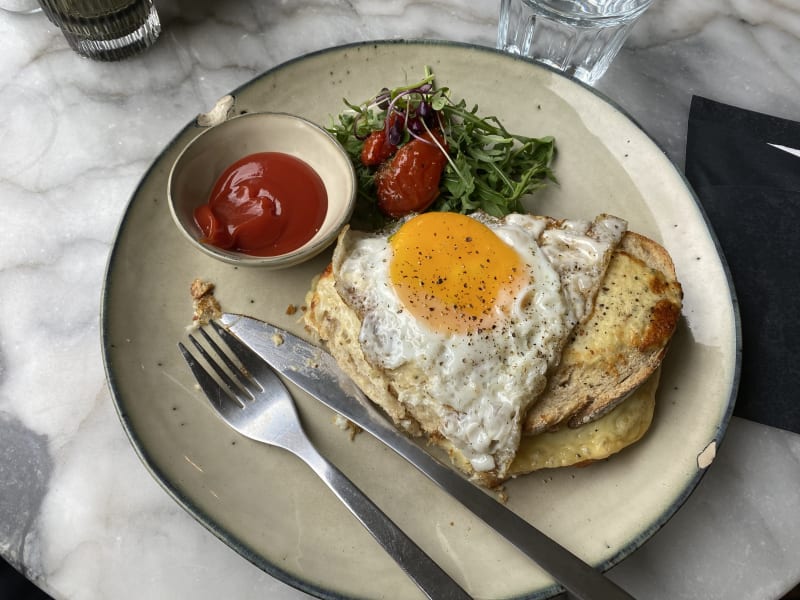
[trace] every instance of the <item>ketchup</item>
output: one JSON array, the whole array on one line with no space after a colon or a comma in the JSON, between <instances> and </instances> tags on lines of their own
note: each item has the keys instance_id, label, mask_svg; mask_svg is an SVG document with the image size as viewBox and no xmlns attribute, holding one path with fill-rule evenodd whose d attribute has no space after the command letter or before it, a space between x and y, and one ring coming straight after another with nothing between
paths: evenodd
<instances>
[{"instance_id":1,"label":"ketchup","mask_svg":"<svg viewBox=\"0 0 800 600\"><path fill-rule=\"evenodd\" d=\"M194 213L195 221L203 233L201 241L220 248L257 256L274 256L291 252L310 240L322 225L327 211L327 194L321 177L304 161L281 152L262 152L246 156L227 168L214 185L207 204L199 206Z\"/></svg>"}]
</instances>

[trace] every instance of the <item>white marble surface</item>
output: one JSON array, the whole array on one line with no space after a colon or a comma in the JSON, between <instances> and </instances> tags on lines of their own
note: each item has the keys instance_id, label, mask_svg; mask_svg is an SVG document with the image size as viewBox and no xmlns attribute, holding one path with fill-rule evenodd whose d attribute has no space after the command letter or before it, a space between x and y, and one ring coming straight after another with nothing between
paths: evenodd
<instances>
[{"instance_id":1,"label":"white marble surface","mask_svg":"<svg viewBox=\"0 0 800 600\"><path fill-rule=\"evenodd\" d=\"M0 312L0 553L56 599L222 598L287 600L306 597L255 568L194 521L152 479L131 448L114 411L103 373L98 318L106 260L117 226L137 182L161 149L186 122L212 105L217 98L261 72L308 51L359 40L395 38L437 38L493 45L498 2L463 0L360 0L256 1L164 0L158 3L165 29L157 45L142 56L114 65L79 59L42 15L22 16L0 12ZM611 576L640 598L777 598L800 580L800 436L734 418L713 466L680 512L640 550L611 571ZM646 16L598 88L629 111L682 167L688 107L692 93L800 121L800 3L796 0L662 0Z\"/></svg>"}]
</instances>

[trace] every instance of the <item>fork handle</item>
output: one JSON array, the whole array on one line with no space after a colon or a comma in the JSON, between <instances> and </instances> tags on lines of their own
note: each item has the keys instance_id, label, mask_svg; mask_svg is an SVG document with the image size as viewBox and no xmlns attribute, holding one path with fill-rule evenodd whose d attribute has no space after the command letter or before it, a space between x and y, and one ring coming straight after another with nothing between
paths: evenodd
<instances>
[{"instance_id":1,"label":"fork handle","mask_svg":"<svg viewBox=\"0 0 800 600\"><path fill-rule=\"evenodd\" d=\"M301 450L296 447L291 450L314 470L317 474L424 593L431 600L471 600L471 597L412 540L375 504L351 481L312 446L308 444Z\"/></svg>"}]
</instances>

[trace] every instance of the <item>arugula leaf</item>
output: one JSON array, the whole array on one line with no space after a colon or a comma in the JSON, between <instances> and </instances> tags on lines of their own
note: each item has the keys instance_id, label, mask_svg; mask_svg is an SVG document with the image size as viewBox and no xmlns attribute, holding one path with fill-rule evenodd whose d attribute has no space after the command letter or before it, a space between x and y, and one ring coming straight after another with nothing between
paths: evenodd
<instances>
[{"instance_id":1,"label":"arugula leaf","mask_svg":"<svg viewBox=\"0 0 800 600\"><path fill-rule=\"evenodd\" d=\"M496 116L479 117L477 104L468 110L465 100L453 103L448 87L433 89L433 73L427 67L425 77L415 84L389 90L385 88L373 98L359 105L343 100L348 109L338 116L338 123L333 121L328 129L344 147L354 163L358 179L358 195L353 227L374 229L383 225L384 218L377 207L375 188L375 167L364 167L359 158L364 141L371 131L385 128L390 112L402 115L405 120L403 143L415 135L412 130L427 127L431 109L438 125L443 131L448 151L448 163L442 175L440 193L431 210L469 213L480 210L497 217L523 210L521 199L551 182L558 182L550 166L557 152L554 137L535 138L509 133Z\"/></svg>"}]
</instances>

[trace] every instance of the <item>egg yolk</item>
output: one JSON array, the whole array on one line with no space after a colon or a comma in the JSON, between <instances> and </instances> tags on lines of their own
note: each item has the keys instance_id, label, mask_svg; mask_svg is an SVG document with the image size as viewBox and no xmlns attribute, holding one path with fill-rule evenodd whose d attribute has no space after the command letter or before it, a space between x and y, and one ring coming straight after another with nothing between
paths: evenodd
<instances>
[{"instance_id":1,"label":"egg yolk","mask_svg":"<svg viewBox=\"0 0 800 600\"><path fill-rule=\"evenodd\" d=\"M448 333L466 333L488 328L509 313L511 305L526 279L523 261L519 254L496 235L490 228L470 217L455 213L431 212L416 216L403 224L390 240L393 252L390 268L390 277L398 296L407 310L418 319L437 331Z\"/></svg>"}]
</instances>

